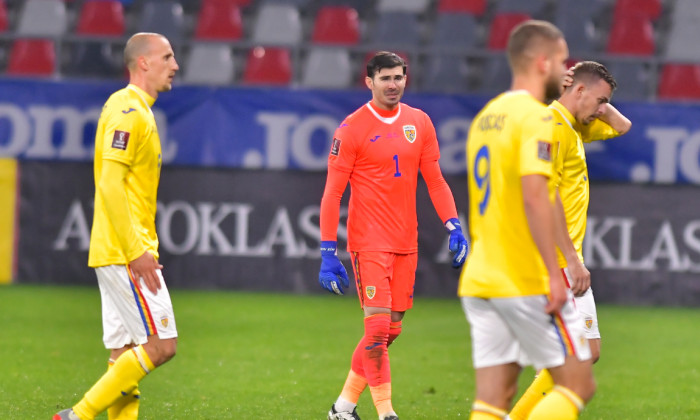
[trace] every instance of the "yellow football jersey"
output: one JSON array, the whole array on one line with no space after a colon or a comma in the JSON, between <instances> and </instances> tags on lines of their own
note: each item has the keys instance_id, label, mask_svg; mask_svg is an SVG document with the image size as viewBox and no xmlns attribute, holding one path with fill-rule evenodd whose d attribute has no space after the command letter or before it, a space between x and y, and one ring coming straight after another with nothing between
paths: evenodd
<instances>
[{"instance_id":1,"label":"yellow football jersey","mask_svg":"<svg viewBox=\"0 0 700 420\"><path fill-rule=\"evenodd\" d=\"M475 118L470 129L466 147L467 153L469 212L469 225L472 244L472 251L466 262L460 278L459 295L487 298L496 297L511 297L546 294L550 291L548 273L531 234L524 209L521 177L528 175L540 174L549 178L550 199L554 199L553 168L553 124L552 111L525 91L511 91L500 95L488 103Z\"/></svg>"},{"instance_id":2,"label":"yellow football jersey","mask_svg":"<svg viewBox=\"0 0 700 420\"><path fill-rule=\"evenodd\" d=\"M103 173L103 163L107 160L115 161L128 166L129 170L125 181L128 206L128 214L112 214L106 207L102 192L96 187L94 215L89 252L88 266L95 267L116 264L126 264L149 250L158 259L158 239L156 234L155 223L157 192L162 161L161 152L161 145L154 116L150 108L156 100L138 87L131 85L114 93L105 104L97 126L94 163L94 174L96 186ZM116 231L114 217L127 218L129 225L133 226L135 234L129 239L124 231Z\"/></svg>"},{"instance_id":3,"label":"yellow football jersey","mask_svg":"<svg viewBox=\"0 0 700 420\"><path fill-rule=\"evenodd\" d=\"M558 189L561 197L567 223L568 231L580 260L583 261L582 246L586 230L587 212L589 201L589 181L584 147L582 143L598 140L603 140L619 136L619 133L606 123L598 119L585 126L576 122L574 117L559 101L554 101L550 106L553 112L555 122L554 129L555 151L555 185ZM567 267L566 260L557 248L558 259L560 267Z\"/></svg>"}]
</instances>

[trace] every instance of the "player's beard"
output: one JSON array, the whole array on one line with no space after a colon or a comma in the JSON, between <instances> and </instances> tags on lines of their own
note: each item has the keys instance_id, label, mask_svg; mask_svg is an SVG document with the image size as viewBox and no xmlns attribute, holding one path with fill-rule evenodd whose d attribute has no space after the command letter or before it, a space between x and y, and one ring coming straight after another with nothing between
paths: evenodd
<instances>
[{"instance_id":1,"label":"player's beard","mask_svg":"<svg viewBox=\"0 0 700 420\"><path fill-rule=\"evenodd\" d=\"M551 77L547 82L545 86L545 103L550 103L561 96L561 82L560 78L556 77Z\"/></svg>"}]
</instances>

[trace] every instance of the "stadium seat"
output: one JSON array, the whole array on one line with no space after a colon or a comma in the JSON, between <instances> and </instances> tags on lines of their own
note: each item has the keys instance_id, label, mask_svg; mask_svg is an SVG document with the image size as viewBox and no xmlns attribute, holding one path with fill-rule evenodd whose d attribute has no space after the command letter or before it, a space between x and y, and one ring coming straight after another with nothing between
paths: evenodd
<instances>
[{"instance_id":1,"label":"stadium seat","mask_svg":"<svg viewBox=\"0 0 700 420\"><path fill-rule=\"evenodd\" d=\"M96 0L84 2L81 8L76 30L76 34L85 35L116 36L122 36L125 32L125 21L123 5L119 0Z\"/></svg>"},{"instance_id":2,"label":"stadium seat","mask_svg":"<svg viewBox=\"0 0 700 420\"><path fill-rule=\"evenodd\" d=\"M486 59L481 72L480 71L481 77L479 88L478 90L483 93L493 94L502 92L510 89L511 77L510 69L506 57L503 55L497 55Z\"/></svg>"},{"instance_id":3,"label":"stadium seat","mask_svg":"<svg viewBox=\"0 0 700 420\"><path fill-rule=\"evenodd\" d=\"M291 6L299 10L302 10L308 7L311 0L262 0L263 5L272 5L274 4Z\"/></svg>"},{"instance_id":4,"label":"stadium seat","mask_svg":"<svg viewBox=\"0 0 700 420\"><path fill-rule=\"evenodd\" d=\"M662 9L661 0L617 0L614 9L614 20L620 19L621 17L632 14L641 14L654 21L661 15Z\"/></svg>"},{"instance_id":5,"label":"stadium seat","mask_svg":"<svg viewBox=\"0 0 700 420\"><path fill-rule=\"evenodd\" d=\"M242 21L240 8L235 2L218 0L204 0L201 7L198 18L194 38L196 39L219 40L237 40L241 38L243 33Z\"/></svg>"},{"instance_id":6,"label":"stadium seat","mask_svg":"<svg viewBox=\"0 0 700 420\"><path fill-rule=\"evenodd\" d=\"M349 51L341 48L333 48L315 47L310 49L304 63L302 76L301 85L305 87L331 89L344 89L350 86L352 79L352 69Z\"/></svg>"},{"instance_id":7,"label":"stadium seat","mask_svg":"<svg viewBox=\"0 0 700 420\"><path fill-rule=\"evenodd\" d=\"M680 62L684 61L693 62L697 61L700 56L700 43L698 39L700 24L700 11L695 0L690 1L686 0L677 0L671 14L671 23L667 38L665 53L665 58L671 61L675 61Z\"/></svg>"},{"instance_id":8,"label":"stadium seat","mask_svg":"<svg viewBox=\"0 0 700 420\"><path fill-rule=\"evenodd\" d=\"M105 43L96 41L77 42L73 47L73 54L70 72L77 76L98 77L103 78L116 77L124 73L124 65L120 59L115 58L113 45L109 43Z\"/></svg>"},{"instance_id":9,"label":"stadium seat","mask_svg":"<svg viewBox=\"0 0 700 420\"><path fill-rule=\"evenodd\" d=\"M448 47L459 48L472 48L477 46L479 41L479 35L476 21L474 15L463 13L439 13L433 25L434 29L431 44L434 48Z\"/></svg>"},{"instance_id":10,"label":"stadium seat","mask_svg":"<svg viewBox=\"0 0 700 420\"><path fill-rule=\"evenodd\" d=\"M487 0L440 0L437 6L437 10L439 14L448 13L469 13L478 16L483 15L486 9Z\"/></svg>"},{"instance_id":11,"label":"stadium seat","mask_svg":"<svg viewBox=\"0 0 700 420\"><path fill-rule=\"evenodd\" d=\"M230 46L226 44L210 43L195 43L192 47L187 57L183 79L184 82L192 84L217 85L225 85L233 82L235 75L235 64L232 50Z\"/></svg>"},{"instance_id":12,"label":"stadium seat","mask_svg":"<svg viewBox=\"0 0 700 420\"><path fill-rule=\"evenodd\" d=\"M386 12L379 14L375 23L375 29L370 44L378 46L384 46L381 48L389 48L398 47L403 49L412 48L421 44L418 19L416 14L408 12Z\"/></svg>"},{"instance_id":13,"label":"stadium seat","mask_svg":"<svg viewBox=\"0 0 700 420\"><path fill-rule=\"evenodd\" d=\"M696 64L664 64L662 71L658 91L658 95L659 99L688 100L700 100L700 65Z\"/></svg>"},{"instance_id":14,"label":"stadium seat","mask_svg":"<svg viewBox=\"0 0 700 420\"><path fill-rule=\"evenodd\" d=\"M7 6L5 0L0 0L0 32L4 32L8 30L8 29Z\"/></svg>"},{"instance_id":15,"label":"stadium seat","mask_svg":"<svg viewBox=\"0 0 700 420\"><path fill-rule=\"evenodd\" d=\"M604 4L602 1L588 0L583 2L579 0L559 0L556 13L555 23L563 32L570 50L574 54L583 54L598 51L596 28L594 22L594 18L601 10Z\"/></svg>"},{"instance_id":16,"label":"stadium seat","mask_svg":"<svg viewBox=\"0 0 700 420\"><path fill-rule=\"evenodd\" d=\"M405 12L419 14L426 12L430 4L430 0L379 0L376 9L379 13L394 12Z\"/></svg>"},{"instance_id":17,"label":"stadium seat","mask_svg":"<svg viewBox=\"0 0 700 420\"><path fill-rule=\"evenodd\" d=\"M289 49L281 48L256 47L250 50L245 67L243 78L243 83L250 85L288 85L292 79L292 67Z\"/></svg>"},{"instance_id":18,"label":"stadium seat","mask_svg":"<svg viewBox=\"0 0 700 420\"><path fill-rule=\"evenodd\" d=\"M527 13L499 13L492 18L487 45L488 49L495 50L504 50L506 47L509 35L512 29L520 23L531 18Z\"/></svg>"},{"instance_id":19,"label":"stadium seat","mask_svg":"<svg viewBox=\"0 0 700 420\"><path fill-rule=\"evenodd\" d=\"M613 21L607 44L607 52L613 54L653 55L655 50L654 31L652 24L648 17L641 14L628 14L620 17Z\"/></svg>"},{"instance_id":20,"label":"stadium seat","mask_svg":"<svg viewBox=\"0 0 700 420\"><path fill-rule=\"evenodd\" d=\"M618 60L609 62L605 65L615 78L617 83L617 88L613 94L614 99L641 101L647 100L651 97L650 80L650 72L645 63L640 60L627 60L622 61Z\"/></svg>"},{"instance_id":21,"label":"stadium seat","mask_svg":"<svg viewBox=\"0 0 700 420\"><path fill-rule=\"evenodd\" d=\"M428 70L425 74L422 83L422 90L431 92L450 93L462 93L468 90L468 75L469 69L463 55L451 54L438 54L429 54L428 60L425 66Z\"/></svg>"},{"instance_id":22,"label":"stadium seat","mask_svg":"<svg viewBox=\"0 0 700 420\"><path fill-rule=\"evenodd\" d=\"M184 41L184 14L182 5L178 2L174 0L145 0L142 11L140 24L138 30L140 32L154 32L159 33L168 38L171 44L178 45Z\"/></svg>"},{"instance_id":23,"label":"stadium seat","mask_svg":"<svg viewBox=\"0 0 700 420\"><path fill-rule=\"evenodd\" d=\"M256 44L283 45L296 45L301 42L303 29L299 10L293 6L285 4L263 4L259 10L253 29L252 40Z\"/></svg>"},{"instance_id":24,"label":"stadium seat","mask_svg":"<svg viewBox=\"0 0 700 420\"><path fill-rule=\"evenodd\" d=\"M67 30L67 13L66 6L63 0L26 0L20 13L18 26L16 30L17 34L25 36L56 37L64 35Z\"/></svg>"},{"instance_id":25,"label":"stadium seat","mask_svg":"<svg viewBox=\"0 0 700 420\"><path fill-rule=\"evenodd\" d=\"M325 6L320 9L315 20L314 27L311 39L314 44L335 44L354 45L358 43L360 39L360 34L358 14L354 8L343 6Z\"/></svg>"},{"instance_id":26,"label":"stadium seat","mask_svg":"<svg viewBox=\"0 0 700 420\"><path fill-rule=\"evenodd\" d=\"M13 42L10 52L7 74L12 75L41 76L51 76L55 72L56 56L54 45L54 41L47 39L18 39Z\"/></svg>"},{"instance_id":27,"label":"stadium seat","mask_svg":"<svg viewBox=\"0 0 700 420\"><path fill-rule=\"evenodd\" d=\"M497 13L524 13L530 15L530 16L537 15L543 10L544 5L543 0L499 0L497 4Z\"/></svg>"}]
</instances>

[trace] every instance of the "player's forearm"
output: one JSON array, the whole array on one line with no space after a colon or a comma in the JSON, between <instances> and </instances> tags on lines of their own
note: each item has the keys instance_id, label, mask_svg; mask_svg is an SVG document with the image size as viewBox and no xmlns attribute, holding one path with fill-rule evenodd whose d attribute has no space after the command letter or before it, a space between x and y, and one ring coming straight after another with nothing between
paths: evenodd
<instances>
[{"instance_id":1,"label":"player's forearm","mask_svg":"<svg viewBox=\"0 0 700 420\"><path fill-rule=\"evenodd\" d=\"M556 276L559 269L556 258L555 245L555 239L553 217L553 207L548 197L547 178L541 175L529 175L522 177L523 198L524 200L524 207L528 224L531 234L550 276Z\"/></svg>"},{"instance_id":2,"label":"player's forearm","mask_svg":"<svg viewBox=\"0 0 700 420\"><path fill-rule=\"evenodd\" d=\"M349 178L349 174L341 172L329 167L326 184L321 202L320 211L320 228L322 241L337 241L337 231L339 222L340 206L341 199Z\"/></svg>"},{"instance_id":3,"label":"player's forearm","mask_svg":"<svg viewBox=\"0 0 700 420\"><path fill-rule=\"evenodd\" d=\"M430 197L434 207L440 218L443 223L452 218L457 218L457 211L455 201L453 195L449 186L442 175L438 162L435 161L422 164L420 169L427 186Z\"/></svg>"},{"instance_id":4,"label":"player's forearm","mask_svg":"<svg viewBox=\"0 0 700 420\"><path fill-rule=\"evenodd\" d=\"M612 127L616 131L622 135L626 133L630 130L632 125L631 121L620 112L612 105L608 103L606 105L604 113L599 116L598 118Z\"/></svg>"},{"instance_id":5,"label":"player's forearm","mask_svg":"<svg viewBox=\"0 0 700 420\"><path fill-rule=\"evenodd\" d=\"M559 192L557 192L553 210L555 226L555 241L557 246L560 250L565 258L569 262L578 258L577 252L569 234L566 220L565 213Z\"/></svg>"},{"instance_id":6,"label":"player's forearm","mask_svg":"<svg viewBox=\"0 0 700 420\"><path fill-rule=\"evenodd\" d=\"M131 212L128 205L128 200L124 182L128 168L124 165L120 163L104 160L102 175L97 184L104 203L104 209L110 222L114 229L123 251L128 261L132 261L142 255L147 249L137 234Z\"/></svg>"}]
</instances>

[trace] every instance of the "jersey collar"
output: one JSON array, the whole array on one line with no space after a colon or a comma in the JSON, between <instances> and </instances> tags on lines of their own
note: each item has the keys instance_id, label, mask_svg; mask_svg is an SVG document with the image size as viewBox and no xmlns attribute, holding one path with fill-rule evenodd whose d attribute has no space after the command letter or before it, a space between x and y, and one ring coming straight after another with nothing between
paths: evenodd
<instances>
[{"instance_id":1,"label":"jersey collar","mask_svg":"<svg viewBox=\"0 0 700 420\"><path fill-rule=\"evenodd\" d=\"M549 105L553 110L558 111L572 129L575 129L576 122L575 118L571 112L563 105L559 101L555 100Z\"/></svg>"},{"instance_id":2,"label":"jersey collar","mask_svg":"<svg viewBox=\"0 0 700 420\"><path fill-rule=\"evenodd\" d=\"M127 88L132 90L136 92L140 97L148 106L149 108L152 107L155 102L155 98L152 97L142 89L137 86L133 84L128 84Z\"/></svg>"},{"instance_id":3,"label":"jersey collar","mask_svg":"<svg viewBox=\"0 0 700 420\"><path fill-rule=\"evenodd\" d=\"M367 107L377 119L387 124L391 124L397 120L400 115L401 111L401 102L396 109L391 111L379 109L372 105L372 101L369 101L366 105Z\"/></svg>"}]
</instances>

